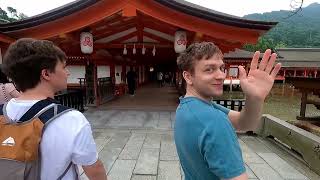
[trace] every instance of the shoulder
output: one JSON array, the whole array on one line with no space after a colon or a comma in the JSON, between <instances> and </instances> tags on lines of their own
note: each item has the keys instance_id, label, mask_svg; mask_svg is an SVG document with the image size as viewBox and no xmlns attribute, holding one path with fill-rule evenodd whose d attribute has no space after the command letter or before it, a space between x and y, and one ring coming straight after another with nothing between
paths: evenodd
<instances>
[{"instance_id":1,"label":"shoulder","mask_svg":"<svg viewBox=\"0 0 320 180\"><path fill-rule=\"evenodd\" d=\"M200 99L192 97L188 97L182 99L180 104L183 106L186 106L189 111L193 113L198 117L204 118L211 117L215 117L216 115L215 111L217 110L211 106L212 105Z\"/></svg>"},{"instance_id":2,"label":"shoulder","mask_svg":"<svg viewBox=\"0 0 320 180\"><path fill-rule=\"evenodd\" d=\"M60 118L64 118L62 119L68 120L73 122L73 121L79 124L89 124L89 123L85 116L80 112L77 110L73 109L71 110L67 112L66 112L59 117Z\"/></svg>"},{"instance_id":3,"label":"shoulder","mask_svg":"<svg viewBox=\"0 0 320 180\"><path fill-rule=\"evenodd\" d=\"M196 98L182 98L179 106L177 110L177 113L176 117L179 118L179 117L185 119L194 119L191 121L196 121L204 126L206 126L211 123L214 123L219 115L220 114L216 112L217 110L213 108L210 104Z\"/></svg>"},{"instance_id":4,"label":"shoulder","mask_svg":"<svg viewBox=\"0 0 320 180\"><path fill-rule=\"evenodd\" d=\"M46 128L51 129L59 130L63 132L68 132L68 134L77 134L85 127L90 125L88 121L84 115L80 112L76 110L71 110L69 111L64 113L57 117L56 119L49 123L48 127Z\"/></svg>"}]
</instances>

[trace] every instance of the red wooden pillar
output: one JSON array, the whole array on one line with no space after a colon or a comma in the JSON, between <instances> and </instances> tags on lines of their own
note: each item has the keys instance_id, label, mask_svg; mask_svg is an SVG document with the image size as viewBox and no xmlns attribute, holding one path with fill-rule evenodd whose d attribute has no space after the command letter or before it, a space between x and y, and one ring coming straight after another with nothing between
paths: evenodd
<instances>
[{"instance_id":1,"label":"red wooden pillar","mask_svg":"<svg viewBox=\"0 0 320 180\"><path fill-rule=\"evenodd\" d=\"M229 78L229 76L230 64L228 64L230 63L226 64L225 70L226 78Z\"/></svg>"},{"instance_id":2,"label":"red wooden pillar","mask_svg":"<svg viewBox=\"0 0 320 180\"><path fill-rule=\"evenodd\" d=\"M287 76L286 75L286 69L284 69L283 77Z\"/></svg>"},{"instance_id":3,"label":"red wooden pillar","mask_svg":"<svg viewBox=\"0 0 320 180\"><path fill-rule=\"evenodd\" d=\"M96 106L99 106L100 104L100 100L98 96L98 83L97 70L97 66L95 61L94 63L94 93L96 101Z\"/></svg>"},{"instance_id":4,"label":"red wooden pillar","mask_svg":"<svg viewBox=\"0 0 320 180\"><path fill-rule=\"evenodd\" d=\"M121 76L122 82L124 82L125 84L126 80L126 65L122 65L122 69Z\"/></svg>"},{"instance_id":5,"label":"red wooden pillar","mask_svg":"<svg viewBox=\"0 0 320 180\"><path fill-rule=\"evenodd\" d=\"M112 81L115 85L115 65L114 64L110 64L110 76L112 80Z\"/></svg>"}]
</instances>

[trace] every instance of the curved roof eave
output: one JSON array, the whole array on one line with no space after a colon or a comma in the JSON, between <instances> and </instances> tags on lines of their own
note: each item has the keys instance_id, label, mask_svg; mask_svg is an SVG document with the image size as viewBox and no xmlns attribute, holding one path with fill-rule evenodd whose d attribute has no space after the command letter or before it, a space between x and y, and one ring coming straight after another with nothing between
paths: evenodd
<instances>
[{"instance_id":1,"label":"curved roof eave","mask_svg":"<svg viewBox=\"0 0 320 180\"><path fill-rule=\"evenodd\" d=\"M262 30L268 30L274 27L278 22L253 21L230 15L215 11L198 5L187 2L183 0L154 0L154 1L171 9L174 9L183 13L191 15L202 19L227 25L232 26L243 28ZM4 24L0 24L0 32L7 32L29 28L67 16L80 10L88 7L100 1L98 0L78 0L65 5L35 16L20 21Z\"/></svg>"},{"instance_id":2,"label":"curved roof eave","mask_svg":"<svg viewBox=\"0 0 320 180\"><path fill-rule=\"evenodd\" d=\"M278 22L257 21L245 19L235 16L223 13L210 9L201 6L182 0L154 0L157 2L172 9L174 9L184 13L187 14L204 19L211 21L217 22L222 24L244 28L254 29L261 30L268 30L274 27Z\"/></svg>"},{"instance_id":3,"label":"curved roof eave","mask_svg":"<svg viewBox=\"0 0 320 180\"><path fill-rule=\"evenodd\" d=\"M38 15L27 18L23 20L18 21L4 24L0 24L0 32L8 32L23 29L32 27L45 23L64 17L83 9L89 7L99 1L100 0L79 0L72 2L59 7L43 13Z\"/></svg>"}]
</instances>

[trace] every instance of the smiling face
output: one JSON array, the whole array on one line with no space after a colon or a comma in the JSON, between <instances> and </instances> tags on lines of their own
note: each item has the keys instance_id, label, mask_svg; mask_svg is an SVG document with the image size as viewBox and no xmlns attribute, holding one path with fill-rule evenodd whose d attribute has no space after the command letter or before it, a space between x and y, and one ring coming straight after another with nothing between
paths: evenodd
<instances>
[{"instance_id":1,"label":"smiling face","mask_svg":"<svg viewBox=\"0 0 320 180\"><path fill-rule=\"evenodd\" d=\"M182 52L179 56L177 60L177 64L179 68L183 73L184 80L186 81L186 96L195 96L207 100L211 100L212 97L217 96L221 96L223 93L223 82L226 77L225 70L224 72L225 67L223 61L223 55L221 51L218 46L211 42L199 42L191 44L184 52Z\"/></svg>"},{"instance_id":2,"label":"smiling face","mask_svg":"<svg viewBox=\"0 0 320 180\"><path fill-rule=\"evenodd\" d=\"M226 77L225 70L224 72L225 66L221 57L222 56L215 55L208 59L202 59L194 62L194 71L192 72L187 72L189 73L189 77L187 83L188 88L195 92L198 95L205 99L210 99L215 96L221 96L223 93L223 82Z\"/></svg>"}]
</instances>

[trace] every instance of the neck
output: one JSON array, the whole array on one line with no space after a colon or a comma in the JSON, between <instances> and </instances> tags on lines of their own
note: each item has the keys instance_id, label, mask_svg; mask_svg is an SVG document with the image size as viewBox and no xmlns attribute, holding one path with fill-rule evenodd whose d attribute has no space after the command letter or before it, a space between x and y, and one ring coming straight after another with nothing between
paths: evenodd
<instances>
[{"instance_id":1,"label":"neck","mask_svg":"<svg viewBox=\"0 0 320 180\"><path fill-rule=\"evenodd\" d=\"M16 99L21 100L39 100L49 98L47 97L54 98L54 97L55 92L52 89L46 86L40 84L35 87L36 88L29 89L21 93L21 96L18 98Z\"/></svg>"},{"instance_id":2,"label":"neck","mask_svg":"<svg viewBox=\"0 0 320 180\"><path fill-rule=\"evenodd\" d=\"M212 98L213 97L207 97L202 95L192 87L188 87L188 85L186 89L186 93L185 97L196 97L205 101L210 102Z\"/></svg>"}]
</instances>

